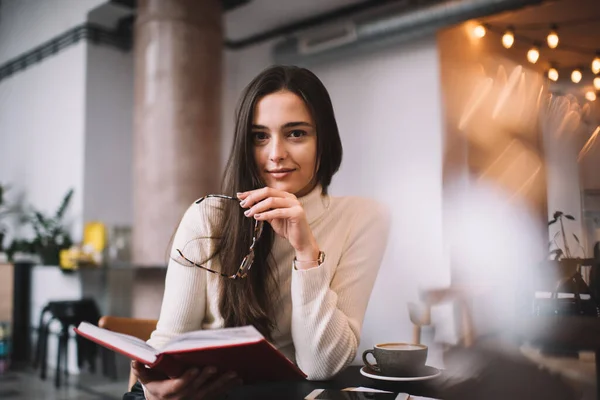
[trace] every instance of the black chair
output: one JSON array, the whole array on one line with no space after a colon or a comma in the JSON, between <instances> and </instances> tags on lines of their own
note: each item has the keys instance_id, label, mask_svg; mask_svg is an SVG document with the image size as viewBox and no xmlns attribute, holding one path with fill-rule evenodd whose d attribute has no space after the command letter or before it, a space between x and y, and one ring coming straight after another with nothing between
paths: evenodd
<instances>
[{"instance_id":1,"label":"black chair","mask_svg":"<svg viewBox=\"0 0 600 400\"><path fill-rule=\"evenodd\" d=\"M590 276L590 289L592 296L596 298L600 303L600 242L596 242L593 248L593 254L594 264L591 269Z\"/></svg>"},{"instance_id":2,"label":"black chair","mask_svg":"<svg viewBox=\"0 0 600 400\"><path fill-rule=\"evenodd\" d=\"M50 301L43 309L40 315L37 345L34 363L35 368L40 367L40 377L45 381L47 369L46 361L47 357L47 347L50 325L53 321L58 321L61 326L58 342L55 381L55 387L60 387L62 374L68 375L68 352L69 330L71 326L76 326L83 321L92 323L96 325L100 317L100 313L94 299L81 299L83 300ZM91 371L95 372L95 362L97 354L97 345L86 339L76 336L78 368L82 368L87 361Z\"/></svg>"}]
</instances>

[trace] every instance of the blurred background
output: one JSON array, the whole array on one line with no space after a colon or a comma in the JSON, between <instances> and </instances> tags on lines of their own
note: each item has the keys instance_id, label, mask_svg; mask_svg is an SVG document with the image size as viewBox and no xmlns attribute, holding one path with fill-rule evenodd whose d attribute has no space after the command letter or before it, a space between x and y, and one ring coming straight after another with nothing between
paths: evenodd
<instances>
[{"instance_id":1,"label":"blurred background","mask_svg":"<svg viewBox=\"0 0 600 400\"><path fill-rule=\"evenodd\" d=\"M36 356L52 377L62 322L51 323L45 335L39 335L49 303L94 299L94 310L83 319L104 315L148 319L158 318L164 285L169 241L186 207L204 194L219 192L220 179L232 141L236 103L243 89L263 68L276 63L308 67L322 80L331 95L344 147L343 165L330 186L332 196L356 195L374 198L391 207L393 220L389 244L367 310L358 354L378 342L414 340L415 318L410 319L407 303L426 304L423 294L432 288L475 285L487 288L471 308L474 329L477 334L513 330L519 309L517 287L525 280L551 280L543 290L530 289L524 308L530 312L535 302L561 292L567 300L568 315L589 316L580 301L591 301L594 315L598 285L593 266L600 261L600 147L597 140L600 121L600 5L597 0L300 0L1 0L0 5L0 255L0 313L6 345L0 370L30 368L41 338L48 341L48 355ZM422 340L432 346L429 364L443 367L441 352L434 343L459 343L462 337L453 302L431 307L431 321L423 325ZM126 360L118 359L116 371L104 373L120 381L109 386L70 380L54 385L40 380L40 390L66 397L64 386L75 383L90 396L122 391L128 372ZM578 370L572 378L593 388L596 380L595 362L573 355L555 370ZM66 367L72 375L87 369L77 360L77 345L70 326ZM558 289L555 282L578 275L576 288ZM25 392L0 380L0 388L16 398ZM529 358L549 364L559 359L533 351Z\"/></svg>"}]
</instances>

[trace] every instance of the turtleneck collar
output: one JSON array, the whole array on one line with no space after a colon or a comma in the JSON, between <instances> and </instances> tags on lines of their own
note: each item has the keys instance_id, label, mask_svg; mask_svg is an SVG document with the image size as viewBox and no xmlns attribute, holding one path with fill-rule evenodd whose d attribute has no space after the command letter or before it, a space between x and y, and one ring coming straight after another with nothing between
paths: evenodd
<instances>
[{"instance_id":1,"label":"turtleneck collar","mask_svg":"<svg viewBox=\"0 0 600 400\"><path fill-rule=\"evenodd\" d=\"M324 214L329 206L330 199L329 196L322 194L322 189L321 185L317 185L313 190L306 195L302 197L298 198L305 211L307 218L308 223L311 224Z\"/></svg>"}]
</instances>

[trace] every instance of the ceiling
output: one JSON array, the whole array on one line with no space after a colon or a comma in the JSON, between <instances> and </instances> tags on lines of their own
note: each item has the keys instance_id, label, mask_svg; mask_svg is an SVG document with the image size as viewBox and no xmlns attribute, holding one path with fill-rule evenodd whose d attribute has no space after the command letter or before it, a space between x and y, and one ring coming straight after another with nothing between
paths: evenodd
<instances>
[{"instance_id":1,"label":"ceiling","mask_svg":"<svg viewBox=\"0 0 600 400\"><path fill-rule=\"evenodd\" d=\"M541 5L527 7L516 11L497 14L480 20L490 27L486 39L498 38L492 45L500 52L520 63L525 59L527 51L536 41L543 44L552 24L557 24L560 41L558 48L552 50L545 46L541 47L539 62L533 67L542 71L548 69L551 62L567 70L583 65L591 77L590 64L595 52L600 49L600 0L547 0ZM379 4L408 1L425 3L430 0L303 0L299 1L285 0L222 0L225 9L224 18L225 37L228 42L244 41L269 31L320 16L331 12L363 5L375 6ZM516 41L512 49L504 49L500 42L502 34L509 25L514 25ZM110 0L111 4L126 5L133 11L138 0ZM589 51L585 54L565 50L568 45L580 47ZM562 25L566 21L570 22L585 19L589 21L576 24ZM533 28L531 24L539 24Z\"/></svg>"},{"instance_id":2,"label":"ceiling","mask_svg":"<svg viewBox=\"0 0 600 400\"><path fill-rule=\"evenodd\" d=\"M299 1L283 0L253 0L230 11L225 14L225 35L228 40L236 41L245 38L282 26L321 14L352 5L365 2L365 0L303 0Z\"/></svg>"},{"instance_id":3,"label":"ceiling","mask_svg":"<svg viewBox=\"0 0 600 400\"><path fill-rule=\"evenodd\" d=\"M221 0L221 3L224 10L227 11L234 8L246 3L252 0ZM110 0L111 3L120 5L128 8L133 9L137 8L138 0Z\"/></svg>"},{"instance_id":4,"label":"ceiling","mask_svg":"<svg viewBox=\"0 0 600 400\"><path fill-rule=\"evenodd\" d=\"M264 34L282 27L290 27L297 23L306 23L311 19L321 17L330 13L338 12L354 12L358 9L365 9L373 6L406 0L303 0L299 1L285 0L221 0L224 12L224 34L227 46L231 44L234 48L238 46L246 46L248 41L256 42L264 39L255 40L255 36ZM122 23L132 25L138 0L110 0L109 4L111 8L104 5L94 10L92 21L112 28L117 24L116 19L132 16Z\"/></svg>"},{"instance_id":5,"label":"ceiling","mask_svg":"<svg viewBox=\"0 0 600 400\"><path fill-rule=\"evenodd\" d=\"M485 39L497 38L497 51L518 62L523 63L526 58L526 54L535 41L540 43L540 58L534 68L545 71L549 68L551 63L557 64L558 72L569 72L576 67L583 66L584 79L593 79L590 65L596 51L600 51L600 0L558 0L546 2L538 6L528 7L518 11L498 14L481 21L490 25ZM509 25L513 25L515 29L515 45L510 49L504 49L501 44L501 36ZM558 25L559 44L556 49L549 49L546 43L546 37L550 30L551 23ZM569 51L572 45L578 51ZM569 21L578 21L570 24Z\"/></svg>"}]
</instances>

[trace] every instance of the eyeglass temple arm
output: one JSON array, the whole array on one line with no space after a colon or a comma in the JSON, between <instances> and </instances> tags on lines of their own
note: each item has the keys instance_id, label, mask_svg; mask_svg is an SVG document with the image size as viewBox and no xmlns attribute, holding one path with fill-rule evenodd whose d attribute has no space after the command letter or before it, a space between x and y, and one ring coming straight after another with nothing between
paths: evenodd
<instances>
[{"instance_id":1,"label":"eyeglass temple arm","mask_svg":"<svg viewBox=\"0 0 600 400\"><path fill-rule=\"evenodd\" d=\"M235 275L229 275L215 271L203 266L196 263L190 260L186 257L183 254L180 249L176 249L180 256L188 262L193 265L209 272L217 274L221 276L233 279L235 279L240 275L238 270Z\"/></svg>"}]
</instances>

